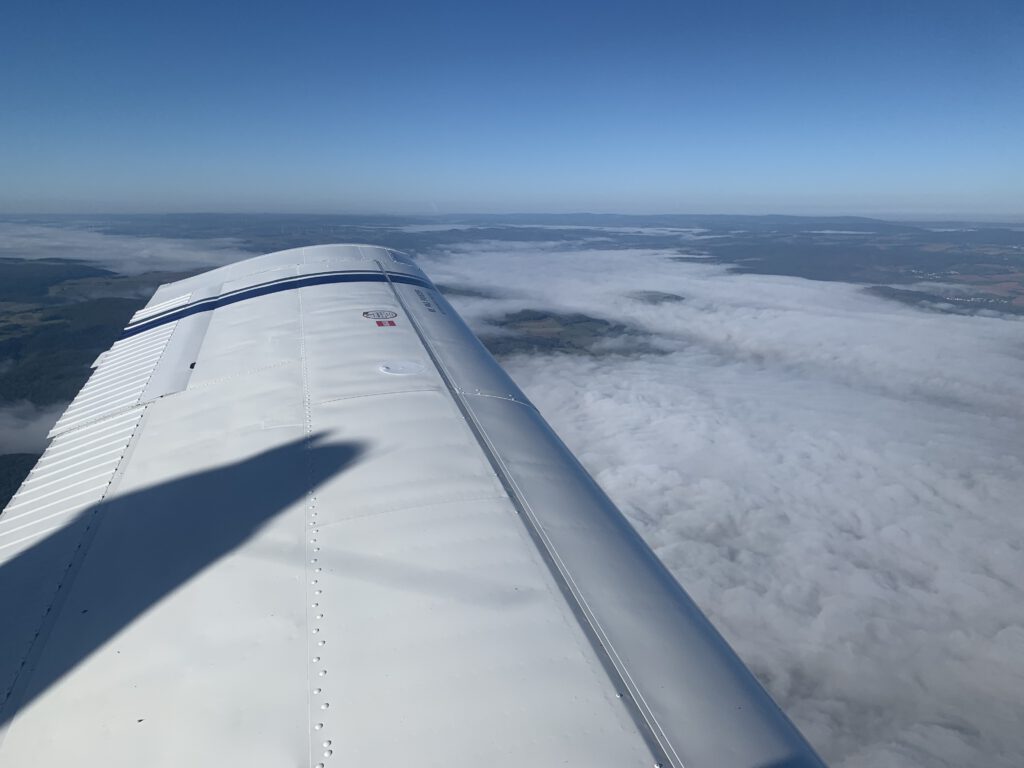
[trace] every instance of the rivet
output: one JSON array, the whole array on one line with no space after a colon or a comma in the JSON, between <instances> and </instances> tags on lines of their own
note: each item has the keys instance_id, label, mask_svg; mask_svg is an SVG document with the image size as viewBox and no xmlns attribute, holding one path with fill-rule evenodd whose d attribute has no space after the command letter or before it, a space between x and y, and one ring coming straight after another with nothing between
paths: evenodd
<instances>
[{"instance_id":1,"label":"rivet","mask_svg":"<svg viewBox=\"0 0 1024 768\"><path fill-rule=\"evenodd\" d=\"M320 694L322 690L322 689L318 687L313 689L313 694L316 695Z\"/></svg>"},{"instance_id":2,"label":"rivet","mask_svg":"<svg viewBox=\"0 0 1024 768\"><path fill-rule=\"evenodd\" d=\"M319 607L319 603L317 602L315 602L310 606L315 608Z\"/></svg>"},{"instance_id":3,"label":"rivet","mask_svg":"<svg viewBox=\"0 0 1024 768\"><path fill-rule=\"evenodd\" d=\"M315 663L320 661L320 657L318 656L314 656L311 660Z\"/></svg>"},{"instance_id":4,"label":"rivet","mask_svg":"<svg viewBox=\"0 0 1024 768\"><path fill-rule=\"evenodd\" d=\"M326 641L322 640L318 641L317 645L322 647L323 646L325 645Z\"/></svg>"},{"instance_id":5,"label":"rivet","mask_svg":"<svg viewBox=\"0 0 1024 768\"><path fill-rule=\"evenodd\" d=\"M321 620L324 618L324 614L321 613L316 615L316 619Z\"/></svg>"},{"instance_id":6,"label":"rivet","mask_svg":"<svg viewBox=\"0 0 1024 768\"><path fill-rule=\"evenodd\" d=\"M319 573L323 570L322 569L321 567L317 567L315 570L315 572Z\"/></svg>"},{"instance_id":7,"label":"rivet","mask_svg":"<svg viewBox=\"0 0 1024 768\"><path fill-rule=\"evenodd\" d=\"M318 547L314 547L313 551L315 552L319 552L320 550L321 549L317 546Z\"/></svg>"},{"instance_id":8,"label":"rivet","mask_svg":"<svg viewBox=\"0 0 1024 768\"><path fill-rule=\"evenodd\" d=\"M313 564L314 564L318 562L318 559L316 558L314 558L309 561Z\"/></svg>"},{"instance_id":9,"label":"rivet","mask_svg":"<svg viewBox=\"0 0 1024 768\"><path fill-rule=\"evenodd\" d=\"M328 749L324 751L324 757L330 757L333 753L333 751L329 749Z\"/></svg>"},{"instance_id":10,"label":"rivet","mask_svg":"<svg viewBox=\"0 0 1024 768\"><path fill-rule=\"evenodd\" d=\"M320 628L316 627L318 628L313 628L312 633L315 634L319 633L320 632Z\"/></svg>"},{"instance_id":11,"label":"rivet","mask_svg":"<svg viewBox=\"0 0 1024 768\"><path fill-rule=\"evenodd\" d=\"M322 594L323 590L322 589L318 589L316 590L315 590L314 594L318 595Z\"/></svg>"},{"instance_id":12,"label":"rivet","mask_svg":"<svg viewBox=\"0 0 1024 768\"><path fill-rule=\"evenodd\" d=\"M324 723L316 723L314 727L315 730L320 730L324 727Z\"/></svg>"},{"instance_id":13,"label":"rivet","mask_svg":"<svg viewBox=\"0 0 1024 768\"><path fill-rule=\"evenodd\" d=\"M327 670L325 669L323 669L319 671L318 675L321 676L326 676L327 672Z\"/></svg>"},{"instance_id":14,"label":"rivet","mask_svg":"<svg viewBox=\"0 0 1024 768\"><path fill-rule=\"evenodd\" d=\"M324 710L328 709L330 705L329 704L328 702L325 702L320 705L320 709Z\"/></svg>"},{"instance_id":15,"label":"rivet","mask_svg":"<svg viewBox=\"0 0 1024 768\"><path fill-rule=\"evenodd\" d=\"M326 748L331 746L332 742L331 740L327 740L323 742L323 747L325 747Z\"/></svg>"},{"instance_id":16,"label":"rivet","mask_svg":"<svg viewBox=\"0 0 1024 768\"><path fill-rule=\"evenodd\" d=\"M325 767L324 763L321 762L316 764L315 768L325 768Z\"/></svg>"}]
</instances>

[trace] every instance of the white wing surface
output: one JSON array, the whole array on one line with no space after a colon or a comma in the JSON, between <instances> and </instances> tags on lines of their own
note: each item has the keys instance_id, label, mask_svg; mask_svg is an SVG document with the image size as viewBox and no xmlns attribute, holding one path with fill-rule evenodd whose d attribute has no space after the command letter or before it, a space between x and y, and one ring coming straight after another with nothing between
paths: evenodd
<instances>
[{"instance_id":1,"label":"white wing surface","mask_svg":"<svg viewBox=\"0 0 1024 768\"><path fill-rule=\"evenodd\" d=\"M473 766L675 766L679 768L794 768L822 763L645 544L419 269L403 255L377 247L341 245L290 250L244 261L162 287L95 367L94 374L54 428L51 445L0 518L0 765L149 766Z\"/></svg>"}]
</instances>

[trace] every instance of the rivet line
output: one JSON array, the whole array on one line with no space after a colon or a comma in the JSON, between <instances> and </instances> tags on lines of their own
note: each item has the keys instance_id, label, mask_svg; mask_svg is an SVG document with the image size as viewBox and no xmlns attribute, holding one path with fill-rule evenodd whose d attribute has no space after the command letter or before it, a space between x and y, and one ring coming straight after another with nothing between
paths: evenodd
<instances>
[{"instance_id":1,"label":"rivet line","mask_svg":"<svg viewBox=\"0 0 1024 768\"><path fill-rule=\"evenodd\" d=\"M320 634L323 611L315 614L315 619L311 619L308 607L306 617L310 632L307 658L309 665L308 683L311 697L317 697L321 711L327 710L330 704L324 700L323 679L327 674L327 666L322 664L320 652L314 649L324 647L325 641L313 643L314 637ZM318 498L313 492L314 473L311 454L307 454L308 485L306 512L306 524L308 542L306 546L307 568L314 566L316 575L322 571L316 555L320 550L318 543L319 531L317 519L320 513L317 507ZM299 340L303 387L303 402L305 414L305 429L307 441L312 441L312 405L309 387L309 379L303 319L302 290L297 291L299 310ZM323 595L323 589L319 587L319 576L307 575L307 605L314 610L320 609L319 596ZM324 728L324 722L313 720L312 698L310 704L310 720L312 732L321 732ZM327 747L332 741L318 739L323 745L325 758L332 754L332 750ZM309 762L313 763L316 746L311 737L310 745ZM324 762L316 762L314 768L325 768ZM316 669L316 675L311 674Z\"/></svg>"}]
</instances>

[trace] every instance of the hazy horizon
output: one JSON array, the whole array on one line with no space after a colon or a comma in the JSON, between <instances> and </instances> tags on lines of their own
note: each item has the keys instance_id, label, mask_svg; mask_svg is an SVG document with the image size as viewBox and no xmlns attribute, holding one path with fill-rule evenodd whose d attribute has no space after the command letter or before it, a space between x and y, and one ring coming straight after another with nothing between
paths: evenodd
<instances>
[{"instance_id":1,"label":"hazy horizon","mask_svg":"<svg viewBox=\"0 0 1024 768\"><path fill-rule=\"evenodd\" d=\"M994 225L1003 224L1013 226L1024 225L1024 211L1011 214L953 213L895 213L890 215L861 212L846 212L822 213L737 210L733 211L715 210L644 211L577 209L568 208L563 210L544 211L524 209L520 210L455 210L443 212L431 211L402 212L371 209L363 210L240 210L220 209L198 210L145 209L135 210L120 209L72 210L0 210L0 217L7 218L27 217L192 216L297 216L414 219L449 219L461 217L492 217L625 216L641 218L676 217L711 217L766 218L776 217L818 219L862 219L904 224L954 223Z\"/></svg>"}]
</instances>

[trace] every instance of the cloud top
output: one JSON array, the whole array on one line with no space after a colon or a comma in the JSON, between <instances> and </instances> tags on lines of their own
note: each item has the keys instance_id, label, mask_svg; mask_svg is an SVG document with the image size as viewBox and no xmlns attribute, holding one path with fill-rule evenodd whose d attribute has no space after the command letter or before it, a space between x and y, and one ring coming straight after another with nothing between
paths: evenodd
<instances>
[{"instance_id":1,"label":"cloud top","mask_svg":"<svg viewBox=\"0 0 1024 768\"><path fill-rule=\"evenodd\" d=\"M123 274L137 274L153 271L182 271L190 269L210 268L253 256L253 253L243 250L238 242L230 238L182 239L109 234L71 226L54 226L11 221L0 221L0 257L30 259L55 258L83 260Z\"/></svg>"},{"instance_id":2,"label":"cloud top","mask_svg":"<svg viewBox=\"0 0 1024 768\"><path fill-rule=\"evenodd\" d=\"M66 402L39 408L26 400L0 405L0 454L17 453L42 453L47 443L47 434L67 406Z\"/></svg>"}]
</instances>

